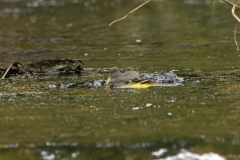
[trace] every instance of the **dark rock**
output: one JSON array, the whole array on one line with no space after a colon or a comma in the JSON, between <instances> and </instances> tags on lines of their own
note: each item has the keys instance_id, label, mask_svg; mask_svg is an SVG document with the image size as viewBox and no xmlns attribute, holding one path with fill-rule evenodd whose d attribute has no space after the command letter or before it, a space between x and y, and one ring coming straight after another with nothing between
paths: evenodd
<instances>
[{"instance_id":1,"label":"dark rock","mask_svg":"<svg viewBox=\"0 0 240 160\"><path fill-rule=\"evenodd\" d=\"M45 60L34 63L30 63L22 65L22 64L18 62L14 62L12 65L12 66L7 73L6 77L8 77L14 75L32 74L33 75L55 75L70 74L74 73L75 74L80 74L84 72L82 64L82 61L79 59L71 60L73 59L51 59L49 60ZM3 76L7 69L3 68L0 68L0 75Z\"/></svg>"}]
</instances>

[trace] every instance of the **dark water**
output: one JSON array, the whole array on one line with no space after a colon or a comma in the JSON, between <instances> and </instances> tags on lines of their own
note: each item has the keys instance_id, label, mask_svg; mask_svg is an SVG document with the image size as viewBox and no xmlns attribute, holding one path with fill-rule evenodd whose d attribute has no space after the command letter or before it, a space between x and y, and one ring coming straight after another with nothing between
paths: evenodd
<instances>
[{"instance_id":1,"label":"dark water","mask_svg":"<svg viewBox=\"0 0 240 160\"><path fill-rule=\"evenodd\" d=\"M85 73L81 76L14 77L0 81L0 159L68 159L123 159L127 160L140 159L153 159L151 153L161 148L169 149L166 156L177 154L182 147L198 154L213 152L231 159L239 159L240 151L240 103L239 96L240 64L240 52L237 52L233 37L233 32L236 22L231 13L231 7L224 3L216 2L213 6L211 1L170 0L166 1L154 1L132 14L125 20L108 27L110 22L124 15L143 1L131 1L61 0L24 1L18 0L0 0L0 67L5 68L11 63L17 61L24 63L54 58L61 58L82 59ZM149 73L176 70L176 74L185 79L184 87L160 87L145 89L122 89L106 90L105 88L81 87L77 85L67 88L72 84L78 84L85 80L106 79L109 74L103 71L114 66L125 69L132 68L142 73Z\"/></svg>"}]
</instances>

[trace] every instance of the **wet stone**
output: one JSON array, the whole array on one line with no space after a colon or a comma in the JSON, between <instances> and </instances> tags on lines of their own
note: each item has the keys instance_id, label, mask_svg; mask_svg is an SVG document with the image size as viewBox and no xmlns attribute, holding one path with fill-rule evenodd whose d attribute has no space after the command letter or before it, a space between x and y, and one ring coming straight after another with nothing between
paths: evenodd
<instances>
[{"instance_id":1,"label":"wet stone","mask_svg":"<svg viewBox=\"0 0 240 160\"><path fill-rule=\"evenodd\" d=\"M57 75L72 74L70 73L76 74L80 74L84 72L82 64L82 61L79 59L52 59L48 60L43 60L35 63L31 63L23 64L19 62L14 62L10 68L6 75L6 77L17 75L31 74L32 75ZM0 68L0 76L3 76L7 69L8 68Z\"/></svg>"},{"instance_id":2,"label":"wet stone","mask_svg":"<svg viewBox=\"0 0 240 160\"><path fill-rule=\"evenodd\" d=\"M30 63L23 66L24 70L29 71L27 72L38 74L38 73L51 74L55 74L53 73L60 74L77 73L81 73L83 72L82 61L79 59L75 60L69 59L51 59L49 60L45 60L34 63Z\"/></svg>"}]
</instances>

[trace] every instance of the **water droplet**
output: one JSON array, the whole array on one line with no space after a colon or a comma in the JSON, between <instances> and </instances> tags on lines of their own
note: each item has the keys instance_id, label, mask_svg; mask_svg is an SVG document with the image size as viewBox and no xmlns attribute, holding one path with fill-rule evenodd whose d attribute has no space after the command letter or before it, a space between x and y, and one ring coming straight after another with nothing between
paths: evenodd
<instances>
[{"instance_id":1,"label":"water droplet","mask_svg":"<svg viewBox=\"0 0 240 160\"><path fill-rule=\"evenodd\" d=\"M148 103L144 106L147 107L151 107L153 105L150 103Z\"/></svg>"},{"instance_id":2,"label":"water droplet","mask_svg":"<svg viewBox=\"0 0 240 160\"><path fill-rule=\"evenodd\" d=\"M205 135L201 135L200 138L204 139L205 137Z\"/></svg>"},{"instance_id":3,"label":"water droplet","mask_svg":"<svg viewBox=\"0 0 240 160\"><path fill-rule=\"evenodd\" d=\"M137 110L141 108L138 107L133 107L132 110Z\"/></svg>"},{"instance_id":4,"label":"water droplet","mask_svg":"<svg viewBox=\"0 0 240 160\"><path fill-rule=\"evenodd\" d=\"M154 156L159 157L163 155L164 153L168 152L168 150L163 148L164 149L160 149L157 151L155 151L151 153L153 157Z\"/></svg>"},{"instance_id":5,"label":"water droplet","mask_svg":"<svg viewBox=\"0 0 240 160\"><path fill-rule=\"evenodd\" d=\"M72 159L73 158L77 158L80 154L80 152L75 152L71 154Z\"/></svg>"},{"instance_id":6,"label":"water droplet","mask_svg":"<svg viewBox=\"0 0 240 160\"><path fill-rule=\"evenodd\" d=\"M72 27L74 26L72 25L74 24L70 23L65 26L69 28Z\"/></svg>"},{"instance_id":7,"label":"water droplet","mask_svg":"<svg viewBox=\"0 0 240 160\"><path fill-rule=\"evenodd\" d=\"M90 3L91 2L87 1L83 4L87 7L89 7Z\"/></svg>"}]
</instances>

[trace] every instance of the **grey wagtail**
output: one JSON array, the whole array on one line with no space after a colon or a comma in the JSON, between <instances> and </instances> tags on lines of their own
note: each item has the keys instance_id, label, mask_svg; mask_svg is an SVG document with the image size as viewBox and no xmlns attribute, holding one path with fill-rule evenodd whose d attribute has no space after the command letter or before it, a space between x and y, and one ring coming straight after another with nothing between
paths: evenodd
<instances>
[{"instance_id":1,"label":"grey wagtail","mask_svg":"<svg viewBox=\"0 0 240 160\"><path fill-rule=\"evenodd\" d=\"M151 83L149 79L144 79L140 78L138 73L134 71L127 71L123 73L121 73L118 68L119 67L114 67L110 69L110 76L107 81L106 83L106 87L109 88L146 88L152 86L157 86L153 83Z\"/></svg>"}]
</instances>

